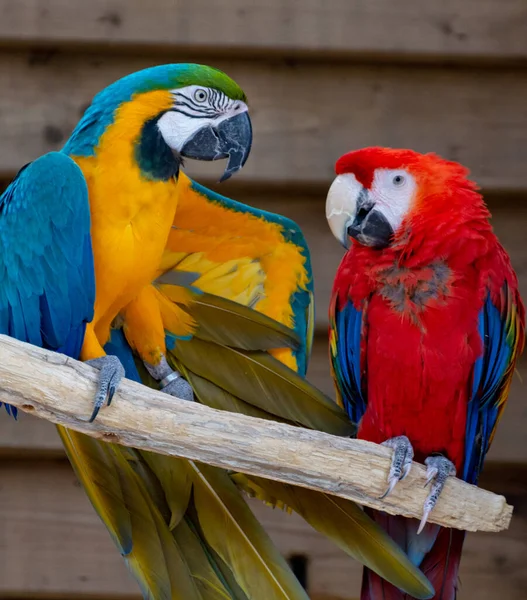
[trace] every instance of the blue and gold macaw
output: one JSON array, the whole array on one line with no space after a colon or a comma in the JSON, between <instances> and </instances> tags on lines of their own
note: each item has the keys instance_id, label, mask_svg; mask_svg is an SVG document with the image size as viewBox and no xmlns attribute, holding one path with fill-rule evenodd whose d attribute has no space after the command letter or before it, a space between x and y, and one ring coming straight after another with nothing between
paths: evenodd
<instances>
[{"instance_id":1,"label":"blue and gold macaw","mask_svg":"<svg viewBox=\"0 0 527 600\"><path fill-rule=\"evenodd\" d=\"M187 178L181 170L183 157L205 160L228 159L224 180L243 166L250 150L252 135L245 94L229 77L213 68L197 65L166 65L131 74L98 93L61 152L44 156L23 169L1 198L0 222L3 278L2 332L89 361L101 371L92 419L112 397L123 374L179 397L197 400L214 407L287 422L340 435L349 435L353 429L343 410L304 380L312 339L312 276L307 245L297 225L282 217L253 209L216 194ZM243 500L242 489L272 504L292 508L354 556L398 586L421 598L430 596L427 582L397 547L355 504L302 489L234 474L186 460L170 458L105 443L59 427L68 456L89 497L141 587L144 598L191 600L225 598L256 600L308 598Z\"/></svg>"}]
</instances>

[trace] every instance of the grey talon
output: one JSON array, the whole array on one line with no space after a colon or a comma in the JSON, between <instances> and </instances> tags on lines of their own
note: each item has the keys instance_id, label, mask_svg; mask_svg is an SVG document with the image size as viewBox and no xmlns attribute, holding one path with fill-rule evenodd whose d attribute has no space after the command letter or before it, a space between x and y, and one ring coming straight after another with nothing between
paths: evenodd
<instances>
[{"instance_id":1,"label":"grey talon","mask_svg":"<svg viewBox=\"0 0 527 600\"><path fill-rule=\"evenodd\" d=\"M86 361L86 363L100 371L98 389L94 401L94 407L89 422L93 422L97 416L101 408L105 405L109 406L113 398L119 384L124 377L125 373L124 367L116 356L108 355L99 358Z\"/></svg>"},{"instance_id":2,"label":"grey talon","mask_svg":"<svg viewBox=\"0 0 527 600\"><path fill-rule=\"evenodd\" d=\"M405 436L398 436L387 440L381 444L393 449L392 461L388 477L388 487L384 494L378 498L383 499L392 492L398 481L402 481L410 472L414 453L410 440Z\"/></svg>"},{"instance_id":3,"label":"grey talon","mask_svg":"<svg viewBox=\"0 0 527 600\"><path fill-rule=\"evenodd\" d=\"M432 483L431 489L424 503L423 514L417 533L421 533L426 523L431 512L435 506L441 494L445 484L448 478L456 475L456 469L454 464L448 459L442 456L431 456L425 459L425 464L427 468L425 487Z\"/></svg>"}]
</instances>

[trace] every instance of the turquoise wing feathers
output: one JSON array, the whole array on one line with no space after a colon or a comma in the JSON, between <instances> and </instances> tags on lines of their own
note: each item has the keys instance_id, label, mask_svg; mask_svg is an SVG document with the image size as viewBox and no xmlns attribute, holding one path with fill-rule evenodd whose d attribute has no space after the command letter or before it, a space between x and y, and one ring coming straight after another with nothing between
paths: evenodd
<instances>
[{"instance_id":1,"label":"turquoise wing feathers","mask_svg":"<svg viewBox=\"0 0 527 600\"><path fill-rule=\"evenodd\" d=\"M86 323L92 319L95 296L94 268L90 234L90 217L87 186L82 172L70 158L60 153L49 153L22 168L0 198L0 332L25 342L60 352L76 358L80 354ZM12 407L7 411L16 413Z\"/></svg>"}]
</instances>

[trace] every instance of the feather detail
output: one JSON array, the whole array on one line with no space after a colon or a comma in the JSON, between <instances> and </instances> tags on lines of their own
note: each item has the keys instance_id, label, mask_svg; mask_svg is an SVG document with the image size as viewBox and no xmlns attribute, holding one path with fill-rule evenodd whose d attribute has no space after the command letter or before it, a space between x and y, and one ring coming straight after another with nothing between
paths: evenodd
<instances>
[{"instance_id":1,"label":"feather detail","mask_svg":"<svg viewBox=\"0 0 527 600\"><path fill-rule=\"evenodd\" d=\"M385 531L380 527L357 505L344 499L273 481L251 476L241 476L237 474L231 477L241 488L272 505L278 500L300 515L315 529L330 539L345 552L397 587L419 599L427 599L433 596L434 590L426 578Z\"/></svg>"},{"instance_id":2,"label":"feather detail","mask_svg":"<svg viewBox=\"0 0 527 600\"><path fill-rule=\"evenodd\" d=\"M444 528L435 525L427 524L422 534L417 535L418 521L414 519L409 519L399 516L388 515L377 511L367 511L383 529L387 531L403 550L407 552L412 559L419 563L423 574L429 581L435 592L433 596L433 600L455 600L458 587L458 572L465 533L463 531ZM413 600L414 596L402 590L383 579L369 569L365 569L362 583L361 600L376 600L380 598L388 600Z\"/></svg>"},{"instance_id":3,"label":"feather detail","mask_svg":"<svg viewBox=\"0 0 527 600\"><path fill-rule=\"evenodd\" d=\"M95 509L103 521L139 584L146 600L200 600L200 596L180 550L170 532L158 506L154 505L151 481L146 486L134 466L133 451L115 445L102 443L82 434L59 427L59 433L65 445L66 451L75 471Z\"/></svg>"},{"instance_id":4,"label":"feather detail","mask_svg":"<svg viewBox=\"0 0 527 600\"><path fill-rule=\"evenodd\" d=\"M192 386L195 393L201 403L212 408L243 414L257 418L291 423L285 420L275 416L242 400L219 387L207 379L201 377L191 372L182 365L178 363L175 364L176 369L182 373Z\"/></svg>"},{"instance_id":5,"label":"feather detail","mask_svg":"<svg viewBox=\"0 0 527 600\"><path fill-rule=\"evenodd\" d=\"M336 435L350 435L353 431L353 427L346 414L332 401L295 372L265 352L247 352L210 343L195 338L188 341L178 341L172 351L177 360L190 371L212 382L223 389L247 402L276 416L307 427L321 430Z\"/></svg>"},{"instance_id":6,"label":"feather detail","mask_svg":"<svg viewBox=\"0 0 527 600\"><path fill-rule=\"evenodd\" d=\"M225 472L209 466L191 463L193 468L194 498L197 515L204 536L208 543L230 567L239 585L250 600L262 599L308 600L307 596L281 555L275 547ZM219 529L216 523L224 523L224 530Z\"/></svg>"},{"instance_id":7,"label":"feather detail","mask_svg":"<svg viewBox=\"0 0 527 600\"><path fill-rule=\"evenodd\" d=\"M161 486L164 491L166 500L170 509L170 516L169 529L172 530L181 522L187 510L190 498L192 487L192 482L187 461L182 459L170 458L150 452L141 452L141 455L158 479Z\"/></svg>"},{"instance_id":8,"label":"feather detail","mask_svg":"<svg viewBox=\"0 0 527 600\"><path fill-rule=\"evenodd\" d=\"M203 340L212 342L245 350L265 350L285 347L294 349L300 345L300 340L294 331L263 314L235 302L209 294L203 294L194 298L188 309L190 314L197 324L195 335Z\"/></svg>"},{"instance_id":9,"label":"feather detail","mask_svg":"<svg viewBox=\"0 0 527 600\"><path fill-rule=\"evenodd\" d=\"M82 172L72 160L61 153L51 152L24 166L0 197L0 332L25 342L40 346L78 358L87 323L92 319L95 296L94 271L90 232L90 216L87 185ZM16 417L16 409L6 407L7 412Z\"/></svg>"},{"instance_id":10,"label":"feather detail","mask_svg":"<svg viewBox=\"0 0 527 600\"><path fill-rule=\"evenodd\" d=\"M95 439L57 425L57 430L73 468L95 509L106 526L123 557L129 555L132 550L132 531L130 518L126 505L123 492L120 485L118 471L109 446L98 443Z\"/></svg>"},{"instance_id":11,"label":"feather detail","mask_svg":"<svg viewBox=\"0 0 527 600\"><path fill-rule=\"evenodd\" d=\"M220 567L215 563L217 562L201 538L191 519L187 517L180 522L172 533L179 547L183 549L185 559L200 595L201 600L236 600L235 594L222 574Z\"/></svg>"}]
</instances>

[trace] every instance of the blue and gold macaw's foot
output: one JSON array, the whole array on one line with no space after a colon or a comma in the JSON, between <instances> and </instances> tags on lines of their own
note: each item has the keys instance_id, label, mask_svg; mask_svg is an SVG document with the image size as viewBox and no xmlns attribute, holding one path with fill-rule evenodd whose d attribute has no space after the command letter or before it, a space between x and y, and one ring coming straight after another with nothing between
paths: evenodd
<instances>
[{"instance_id":1,"label":"blue and gold macaw's foot","mask_svg":"<svg viewBox=\"0 0 527 600\"><path fill-rule=\"evenodd\" d=\"M402 480L409 474L411 467L414 454L413 448L409 439L405 436L398 436L387 440L381 444L393 449L392 461L388 477L388 487L385 493L378 499L383 499L391 493L398 481Z\"/></svg>"},{"instance_id":2,"label":"blue and gold macaw's foot","mask_svg":"<svg viewBox=\"0 0 527 600\"><path fill-rule=\"evenodd\" d=\"M418 531L418 535L422 531L432 510L435 506L440 496L448 477L456 476L456 469L454 463L443 456L438 455L425 458L425 464L427 467L427 479L425 487L432 483L431 490L425 501L424 506L423 514Z\"/></svg>"},{"instance_id":3,"label":"blue and gold macaw's foot","mask_svg":"<svg viewBox=\"0 0 527 600\"><path fill-rule=\"evenodd\" d=\"M100 371L100 373L98 389L94 401L94 407L89 422L93 422L97 416L100 409L105 405L110 405L116 390L119 384L125 375L125 370L121 362L116 356L108 355L97 358L85 362Z\"/></svg>"},{"instance_id":4,"label":"blue and gold macaw's foot","mask_svg":"<svg viewBox=\"0 0 527 600\"><path fill-rule=\"evenodd\" d=\"M180 373L170 367L165 357L163 355L158 365L154 365L144 362L144 364L151 376L159 382L161 391L183 400L194 401L193 389Z\"/></svg>"}]
</instances>

